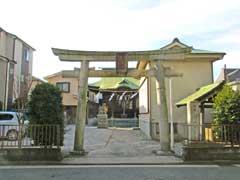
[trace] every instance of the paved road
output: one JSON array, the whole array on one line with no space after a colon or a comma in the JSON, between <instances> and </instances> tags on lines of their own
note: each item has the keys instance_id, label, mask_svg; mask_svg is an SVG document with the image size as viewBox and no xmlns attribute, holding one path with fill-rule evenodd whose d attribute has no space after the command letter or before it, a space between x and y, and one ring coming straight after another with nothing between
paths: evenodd
<instances>
[{"instance_id":1,"label":"paved road","mask_svg":"<svg viewBox=\"0 0 240 180\"><path fill-rule=\"evenodd\" d=\"M115 128L103 129L99 129L95 127L85 127L85 139L84 143L85 149L88 153L85 157L72 157L67 155L73 148L73 141L75 126L70 124L66 129L66 135L65 133L63 152L68 156L63 161L64 164L122 164L130 163L137 164L137 163L142 164L144 163L149 164L178 163L183 161L181 159L173 156L156 156L154 152L155 151L160 149L160 145L158 141L154 141L147 137L144 133L139 130L133 130L125 128L123 129Z\"/></svg>"},{"instance_id":2,"label":"paved road","mask_svg":"<svg viewBox=\"0 0 240 180\"><path fill-rule=\"evenodd\" d=\"M20 180L66 180L66 179L71 180L239 180L240 174L240 166L238 165L227 166L207 165L163 165L161 166L26 166L4 166L0 167L0 180L11 180L15 179Z\"/></svg>"}]
</instances>

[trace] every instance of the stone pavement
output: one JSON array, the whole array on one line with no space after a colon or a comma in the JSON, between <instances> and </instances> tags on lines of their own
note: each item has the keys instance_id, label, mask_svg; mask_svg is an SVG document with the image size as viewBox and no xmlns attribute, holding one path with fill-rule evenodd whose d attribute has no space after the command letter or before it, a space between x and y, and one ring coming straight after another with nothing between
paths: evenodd
<instances>
[{"instance_id":1,"label":"stone pavement","mask_svg":"<svg viewBox=\"0 0 240 180\"><path fill-rule=\"evenodd\" d=\"M51 165L105 165L103 164L109 165L120 164L124 165L141 164L180 164L184 163L182 159L176 157L170 154L168 155L156 155L155 151L159 150L160 146L159 141L154 141L147 137L139 130L113 128L105 129L99 129L95 127L85 127L85 149L87 152L87 154L83 156L76 156L69 154L73 149L75 126L71 125L66 127L65 131L64 146L62 149L64 159L61 161L9 161L3 158L4 153L0 155L0 165L19 165L23 164L28 165L41 165L39 164Z\"/></svg>"},{"instance_id":2,"label":"stone pavement","mask_svg":"<svg viewBox=\"0 0 240 180\"><path fill-rule=\"evenodd\" d=\"M74 125L71 125L66 128L65 141L65 145L62 150L66 156L62 162L64 164L155 164L178 163L182 163L182 160L171 155L165 156L158 156L153 152L159 150L159 142L152 140L139 130L134 130L125 128L123 129L116 128L106 129L99 129L95 127L85 127L85 149L88 153L84 156L78 157L69 155L70 151L72 151L73 145L74 129L75 129Z\"/></svg>"}]
</instances>

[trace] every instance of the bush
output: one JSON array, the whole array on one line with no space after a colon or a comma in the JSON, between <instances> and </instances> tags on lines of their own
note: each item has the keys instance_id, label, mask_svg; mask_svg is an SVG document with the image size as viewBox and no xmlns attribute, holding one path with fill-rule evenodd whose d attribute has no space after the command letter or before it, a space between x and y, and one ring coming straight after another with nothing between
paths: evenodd
<instances>
[{"instance_id":1,"label":"bush","mask_svg":"<svg viewBox=\"0 0 240 180\"><path fill-rule=\"evenodd\" d=\"M231 87L226 85L223 88L214 99L213 107L214 117L214 124L219 125L227 125L223 127L215 127L214 129L215 133L214 133L217 138L224 137L225 141L230 141L232 145L234 140L234 135L236 135L236 133L239 133L239 126L235 126L234 124L236 124L240 122L240 92L238 91L233 91Z\"/></svg>"},{"instance_id":2,"label":"bush","mask_svg":"<svg viewBox=\"0 0 240 180\"><path fill-rule=\"evenodd\" d=\"M236 124L240 119L240 95L239 91L233 91L231 87L226 85L223 88L214 99L213 107L214 119L214 123L217 124Z\"/></svg>"},{"instance_id":3,"label":"bush","mask_svg":"<svg viewBox=\"0 0 240 180\"><path fill-rule=\"evenodd\" d=\"M48 83L44 83L42 84L38 84L32 92L29 103L28 104L29 112L29 116L30 126L31 124L36 125L34 124L43 125L59 125L60 127L60 145L63 145L63 131L64 133L63 127L64 125L63 114L62 99L60 90L56 87ZM43 136L48 136L50 135L48 134L53 132L50 130L44 129L40 129L40 127L35 129L35 134L37 134L42 137L34 137L33 136L35 145L51 145L52 143L57 144L57 131L53 131L54 133L54 138L54 142L49 142L49 137L45 137ZM45 140L46 138L46 141L41 141L40 143L39 138ZM51 131L52 132L45 132L47 131Z\"/></svg>"}]
</instances>

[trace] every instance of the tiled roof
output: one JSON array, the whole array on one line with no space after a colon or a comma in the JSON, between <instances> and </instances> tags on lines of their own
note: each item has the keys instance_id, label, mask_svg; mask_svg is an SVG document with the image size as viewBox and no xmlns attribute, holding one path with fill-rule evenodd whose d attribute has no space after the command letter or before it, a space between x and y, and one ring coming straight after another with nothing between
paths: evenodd
<instances>
[{"instance_id":1,"label":"tiled roof","mask_svg":"<svg viewBox=\"0 0 240 180\"><path fill-rule=\"evenodd\" d=\"M138 89L139 87L139 80L134 78L129 78L131 77L127 78L128 77L124 78L120 78L116 77L117 78L102 78L101 80L91 84L88 85L92 86L99 87L99 89L116 89L120 87L127 87L131 89Z\"/></svg>"},{"instance_id":2,"label":"tiled roof","mask_svg":"<svg viewBox=\"0 0 240 180\"><path fill-rule=\"evenodd\" d=\"M223 82L217 82L219 83L215 83L201 87L201 88L192 94L178 102L176 104L179 108L179 106L183 106L185 105L189 102L196 101L198 101L205 97L206 97L206 95L213 93L216 89L220 88L223 84Z\"/></svg>"},{"instance_id":3,"label":"tiled roof","mask_svg":"<svg viewBox=\"0 0 240 180\"><path fill-rule=\"evenodd\" d=\"M229 82L236 81L240 81L240 68L225 68L227 69L222 69L216 81L218 81L216 82L224 80L224 70L225 72L227 77L227 81Z\"/></svg>"},{"instance_id":4,"label":"tiled roof","mask_svg":"<svg viewBox=\"0 0 240 180\"><path fill-rule=\"evenodd\" d=\"M222 53L224 52L219 52L206 50L196 49L193 48L191 52L191 53L198 54L198 53L201 54L215 54Z\"/></svg>"}]
</instances>

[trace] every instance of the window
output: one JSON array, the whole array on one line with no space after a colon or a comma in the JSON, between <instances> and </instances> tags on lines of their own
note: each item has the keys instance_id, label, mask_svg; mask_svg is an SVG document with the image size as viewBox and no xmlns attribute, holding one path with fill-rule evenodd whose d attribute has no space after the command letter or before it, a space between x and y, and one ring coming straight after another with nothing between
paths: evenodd
<instances>
[{"instance_id":1,"label":"window","mask_svg":"<svg viewBox=\"0 0 240 180\"><path fill-rule=\"evenodd\" d=\"M11 120L13 119L13 115L9 114L0 114L0 121Z\"/></svg>"},{"instance_id":2,"label":"window","mask_svg":"<svg viewBox=\"0 0 240 180\"><path fill-rule=\"evenodd\" d=\"M28 61L29 61L30 57L29 56L29 49L25 47L23 49L23 60Z\"/></svg>"},{"instance_id":3,"label":"window","mask_svg":"<svg viewBox=\"0 0 240 180\"><path fill-rule=\"evenodd\" d=\"M56 85L62 92L68 92L66 93L70 92L70 83L68 82L57 82Z\"/></svg>"},{"instance_id":4,"label":"window","mask_svg":"<svg viewBox=\"0 0 240 180\"><path fill-rule=\"evenodd\" d=\"M25 82L25 78L23 74L21 74L20 80L21 82Z\"/></svg>"},{"instance_id":5,"label":"window","mask_svg":"<svg viewBox=\"0 0 240 180\"><path fill-rule=\"evenodd\" d=\"M10 68L10 74L12 75L14 73L14 69L12 68Z\"/></svg>"}]
</instances>

